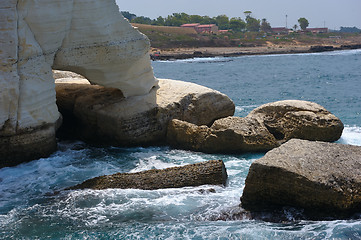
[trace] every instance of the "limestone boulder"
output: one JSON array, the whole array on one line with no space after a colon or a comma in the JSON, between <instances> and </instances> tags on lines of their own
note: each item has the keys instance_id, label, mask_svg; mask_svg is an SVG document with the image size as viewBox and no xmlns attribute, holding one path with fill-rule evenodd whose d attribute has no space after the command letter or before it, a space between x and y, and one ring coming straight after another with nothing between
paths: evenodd
<instances>
[{"instance_id":1,"label":"limestone boulder","mask_svg":"<svg viewBox=\"0 0 361 240\"><path fill-rule=\"evenodd\" d=\"M228 117L215 121L211 127L212 131L216 133L221 139L225 139L224 146L227 146L233 153L239 149L243 152L248 152L267 151L279 145L274 137L261 122L257 119L234 117Z\"/></svg>"},{"instance_id":2,"label":"limestone boulder","mask_svg":"<svg viewBox=\"0 0 361 240\"><path fill-rule=\"evenodd\" d=\"M82 189L94 189L98 190L110 188L114 188L129 189L129 188L138 189L151 190L169 188L178 188L190 186L213 185L226 185L227 177L227 172L223 161L219 160L210 160L212 161L203 162L179 167L175 167L163 169L154 169L146 171L134 173L118 173L111 175L102 176L87 180L80 184L67 189L69 190Z\"/></svg>"},{"instance_id":3,"label":"limestone boulder","mask_svg":"<svg viewBox=\"0 0 361 240\"><path fill-rule=\"evenodd\" d=\"M191 150L197 151L212 152L213 149L209 149L205 144L206 141L211 141L208 139L214 138L215 140L216 136L212 135L212 131L208 126L204 125L199 126L188 122L177 119L174 119L169 122L168 126L166 139L168 144L176 148ZM216 152L217 149L213 150Z\"/></svg>"},{"instance_id":4,"label":"limestone boulder","mask_svg":"<svg viewBox=\"0 0 361 240\"><path fill-rule=\"evenodd\" d=\"M266 104L259 107L254 110L245 118L235 117L229 117L216 120L211 127L203 126L199 126L182 121L174 120L168 126L167 140L169 144L175 147L205 152L217 152L221 153L234 152L248 152L267 151L276 147L290 139L295 138L310 140L335 141L339 139L343 130L343 124L339 119L324 108L316 103L294 100L287 100Z\"/></svg>"},{"instance_id":5,"label":"limestone boulder","mask_svg":"<svg viewBox=\"0 0 361 240\"><path fill-rule=\"evenodd\" d=\"M227 117L215 121L211 127L197 125L175 119L170 122L168 126L167 137L167 142L174 147L204 152L217 153L257 152L262 151L267 151L279 145L273 135L261 124L257 120L237 117Z\"/></svg>"},{"instance_id":6,"label":"limestone boulder","mask_svg":"<svg viewBox=\"0 0 361 240\"><path fill-rule=\"evenodd\" d=\"M64 83L57 83L56 89L57 95L57 102L60 112L63 114L65 126L69 121L72 128L71 132L86 141L91 142L121 146L130 146L139 145L158 144L165 141L168 122L175 118L184 120L199 125L210 125L217 119L233 115L235 107L233 102L225 95L219 92L196 84L173 80L159 79L159 86L153 88L150 93L143 96L136 96L124 98L120 90L91 85Z\"/></svg>"},{"instance_id":7,"label":"limestone boulder","mask_svg":"<svg viewBox=\"0 0 361 240\"><path fill-rule=\"evenodd\" d=\"M341 136L344 127L342 121L318 104L312 102L296 100L286 100L263 105L251 111L247 117L248 118L258 119L275 137L279 141L283 142L293 138L305 139L306 140L332 142L338 140Z\"/></svg>"},{"instance_id":8,"label":"limestone boulder","mask_svg":"<svg viewBox=\"0 0 361 240\"><path fill-rule=\"evenodd\" d=\"M291 206L305 209L306 213L311 216L323 217L330 216L347 216L361 211L361 147L341 144L321 142L313 142L305 140L293 139L281 146L268 152L263 158L256 160L251 166L246 181L244 190L241 199L242 205L245 209L253 211L260 211L269 209L273 207Z\"/></svg>"}]
</instances>

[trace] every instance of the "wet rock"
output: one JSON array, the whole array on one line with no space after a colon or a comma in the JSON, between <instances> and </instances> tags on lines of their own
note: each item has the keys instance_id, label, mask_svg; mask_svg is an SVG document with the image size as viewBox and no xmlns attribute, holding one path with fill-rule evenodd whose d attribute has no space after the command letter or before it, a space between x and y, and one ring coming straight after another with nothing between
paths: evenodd
<instances>
[{"instance_id":1,"label":"wet rock","mask_svg":"<svg viewBox=\"0 0 361 240\"><path fill-rule=\"evenodd\" d=\"M315 46L311 46L310 48L310 52L318 52L333 51L334 49L334 47L332 46L324 46L319 45Z\"/></svg>"},{"instance_id":2,"label":"wet rock","mask_svg":"<svg viewBox=\"0 0 361 240\"><path fill-rule=\"evenodd\" d=\"M344 126L340 119L339 119L320 105L312 102L295 100L286 100L265 104L251 111L247 118L257 119L264 124L264 125L274 136L277 140L284 142L290 139L295 138L316 141L321 141L332 142L337 140L341 137Z\"/></svg>"},{"instance_id":3,"label":"wet rock","mask_svg":"<svg viewBox=\"0 0 361 240\"><path fill-rule=\"evenodd\" d=\"M260 211L256 212L248 211L239 206L233 206L235 207L230 207L222 210L220 213L216 214L210 216L208 220L213 221L230 221L251 220L255 220L276 223L290 223L302 220L307 219L307 216L303 214L302 210L290 207L284 207L280 209L274 209L271 211Z\"/></svg>"},{"instance_id":4,"label":"wet rock","mask_svg":"<svg viewBox=\"0 0 361 240\"><path fill-rule=\"evenodd\" d=\"M237 117L229 117L217 120L216 120L210 128L204 125L203 126L199 126L187 122L174 119L168 124L167 141L171 146L205 152L222 152L226 153L266 151L278 146L276 139L268 131L265 127L256 120Z\"/></svg>"},{"instance_id":5,"label":"wet rock","mask_svg":"<svg viewBox=\"0 0 361 240\"><path fill-rule=\"evenodd\" d=\"M229 147L231 152L236 152L234 151L240 150L243 152L248 152L267 151L273 148L278 146L276 139L258 119L247 118L233 117L227 117L215 121L211 127L212 131L217 133L221 139L225 141L222 143L225 147Z\"/></svg>"},{"instance_id":6,"label":"wet rock","mask_svg":"<svg viewBox=\"0 0 361 240\"><path fill-rule=\"evenodd\" d=\"M98 190L110 188L116 188L127 189L131 188L138 189L151 190L167 188L179 188L189 186L212 185L226 185L227 177L227 173L223 161L219 160L213 160L211 161L203 162L179 167L175 167L163 169L152 169L152 170L134 173L119 173L111 175L97 177L86 181L80 184L70 188L67 190L84 189L94 189Z\"/></svg>"},{"instance_id":7,"label":"wet rock","mask_svg":"<svg viewBox=\"0 0 361 240\"><path fill-rule=\"evenodd\" d=\"M238 152L248 152L267 151L276 147L290 139L295 138L318 141L335 141L339 139L343 130L343 125L340 120L321 106L315 103L295 100L287 100L266 104L259 107L254 110L245 118L235 117L229 117L216 120L211 127L197 125L174 119L168 126L167 138L167 142L171 145L175 147L205 152L217 152L221 153Z\"/></svg>"},{"instance_id":8,"label":"wet rock","mask_svg":"<svg viewBox=\"0 0 361 240\"><path fill-rule=\"evenodd\" d=\"M168 122L172 119L176 118L200 125L205 124L210 124L217 119L228 116L233 115L235 106L232 101L225 95L217 91L195 84L172 80L160 79L158 87L153 88L149 94L142 96L136 96L124 98L120 90L91 85L81 84L57 83L56 87L57 97L57 103L60 111L64 117L64 123L68 122L71 134L88 142L121 146L145 145L152 144L158 144L165 141Z\"/></svg>"},{"instance_id":9,"label":"wet rock","mask_svg":"<svg viewBox=\"0 0 361 240\"><path fill-rule=\"evenodd\" d=\"M311 217L322 218L330 216L335 216L346 217L361 211L361 147L341 144L321 142L313 142L304 140L292 139L278 148L271 150L262 158L257 160L251 165L241 200L243 207L248 210L255 211L259 211L286 206L290 206L305 209L305 213Z\"/></svg>"},{"instance_id":10,"label":"wet rock","mask_svg":"<svg viewBox=\"0 0 361 240\"><path fill-rule=\"evenodd\" d=\"M43 157L47 157L57 149L57 144L55 135L55 131L56 127L55 124L45 124L27 131L19 132L15 135L5 136L1 136L0 132L0 168L5 167L14 166L21 163L33 160L39 158Z\"/></svg>"}]
</instances>

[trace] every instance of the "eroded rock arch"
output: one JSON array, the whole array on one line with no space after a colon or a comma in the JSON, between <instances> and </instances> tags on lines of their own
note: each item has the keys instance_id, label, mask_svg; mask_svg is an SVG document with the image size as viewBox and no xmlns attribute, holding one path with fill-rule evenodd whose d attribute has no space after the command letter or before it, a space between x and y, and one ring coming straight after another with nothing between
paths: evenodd
<instances>
[{"instance_id":1,"label":"eroded rock arch","mask_svg":"<svg viewBox=\"0 0 361 240\"><path fill-rule=\"evenodd\" d=\"M56 104L54 79L52 75L52 69L69 70L85 76L91 83L120 89L125 96L143 95L149 92L151 88L157 84L153 74L148 54L149 44L147 37L132 27L129 23L120 13L114 0L5 0L0 2L0 123L0 167L14 165L23 161L47 155L56 149L55 129L60 117Z\"/></svg>"}]
</instances>

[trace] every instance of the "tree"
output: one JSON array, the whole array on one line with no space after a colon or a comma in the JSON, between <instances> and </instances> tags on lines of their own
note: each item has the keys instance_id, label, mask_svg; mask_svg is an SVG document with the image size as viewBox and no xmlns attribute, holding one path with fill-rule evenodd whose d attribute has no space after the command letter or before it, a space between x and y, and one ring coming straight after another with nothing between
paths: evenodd
<instances>
[{"instance_id":1,"label":"tree","mask_svg":"<svg viewBox=\"0 0 361 240\"><path fill-rule=\"evenodd\" d=\"M361 33L361 30L356 27L341 27L340 30L340 32L349 33Z\"/></svg>"},{"instance_id":2,"label":"tree","mask_svg":"<svg viewBox=\"0 0 361 240\"><path fill-rule=\"evenodd\" d=\"M199 15L191 15L190 14L189 19L190 22L188 23L200 23L203 19L203 17Z\"/></svg>"},{"instance_id":3,"label":"tree","mask_svg":"<svg viewBox=\"0 0 361 240\"><path fill-rule=\"evenodd\" d=\"M212 18L208 16L203 16L203 18L201 22L199 23L202 24L216 24L216 22L215 18Z\"/></svg>"},{"instance_id":4,"label":"tree","mask_svg":"<svg viewBox=\"0 0 361 240\"><path fill-rule=\"evenodd\" d=\"M298 20L300 27L303 31L306 30L306 29L309 25L309 23L307 19L303 17L304 18L299 18Z\"/></svg>"},{"instance_id":5,"label":"tree","mask_svg":"<svg viewBox=\"0 0 361 240\"><path fill-rule=\"evenodd\" d=\"M165 20L163 17L159 16L156 20L153 20L153 25L164 26Z\"/></svg>"},{"instance_id":6,"label":"tree","mask_svg":"<svg viewBox=\"0 0 361 240\"><path fill-rule=\"evenodd\" d=\"M250 18L252 13L251 11L245 11L244 13L246 17L246 20L249 16Z\"/></svg>"},{"instance_id":7,"label":"tree","mask_svg":"<svg viewBox=\"0 0 361 240\"><path fill-rule=\"evenodd\" d=\"M260 20L257 19L252 17L247 17L246 20L247 24L246 25L247 30L251 32L258 32L260 28Z\"/></svg>"},{"instance_id":8,"label":"tree","mask_svg":"<svg viewBox=\"0 0 361 240\"><path fill-rule=\"evenodd\" d=\"M217 23L217 26L220 27L218 28L222 30L229 29L229 18L225 15L220 15L215 18L215 19Z\"/></svg>"},{"instance_id":9,"label":"tree","mask_svg":"<svg viewBox=\"0 0 361 240\"><path fill-rule=\"evenodd\" d=\"M152 21L149 17L139 16L141 17L137 17L135 18L130 22L135 23L144 24L151 25Z\"/></svg>"},{"instance_id":10,"label":"tree","mask_svg":"<svg viewBox=\"0 0 361 240\"><path fill-rule=\"evenodd\" d=\"M294 31L297 31L298 27L298 25L296 23L293 27Z\"/></svg>"},{"instance_id":11,"label":"tree","mask_svg":"<svg viewBox=\"0 0 361 240\"><path fill-rule=\"evenodd\" d=\"M173 14L168 16L165 20L165 21L164 25L169 26L181 26L182 24L189 23L190 19L189 20L189 15L185 13L173 13Z\"/></svg>"},{"instance_id":12,"label":"tree","mask_svg":"<svg viewBox=\"0 0 361 240\"><path fill-rule=\"evenodd\" d=\"M240 32L245 30L246 28L246 23L240 18L231 18L230 21L230 28L235 32Z\"/></svg>"},{"instance_id":13,"label":"tree","mask_svg":"<svg viewBox=\"0 0 361 240\"><path fill-rule=\"evenodd\" d=\"M260 29L265 32L271 32L271 26L269 22L266 22L268 21L264 18L263 17L260 27Z\"/></svg>"},{"instance_id":14,"label":"tree","mask_svg":"<svg viewBox=\"0 0 361 240\"><path fill-rule=\"evenodd\" d=\"M121 13L123 16L129 20L129 22L136 18L137 16L136 15L131 13L127 11L121 11Z\"/></svg>"}]
</instances>

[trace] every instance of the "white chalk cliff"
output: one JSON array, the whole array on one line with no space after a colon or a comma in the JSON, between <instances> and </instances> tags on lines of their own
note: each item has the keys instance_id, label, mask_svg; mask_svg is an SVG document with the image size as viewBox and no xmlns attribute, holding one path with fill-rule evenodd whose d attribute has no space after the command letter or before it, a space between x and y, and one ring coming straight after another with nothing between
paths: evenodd
<instances>
[{"instance_id":1,"label":"white chalk cliff","mask_svg":"<svg viewBox=\"0 0 361 240\"><path fill-rule=\"evenodd\" d=\"M120 13L114 0L0 0L0 7L0 166L13 165L18 162L48 154L56 148L55 133L56 124L60 116L56 104L55 85L51 69L68 70L84 75L91 83L120 89L124 96L144 95L150 91L157 83L152 70L148 54L149 44L147 37L132 27L129 23Z\"/></svg>"}]
</instances>

